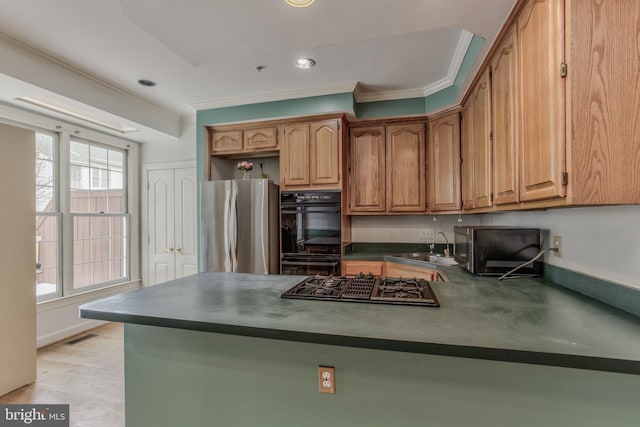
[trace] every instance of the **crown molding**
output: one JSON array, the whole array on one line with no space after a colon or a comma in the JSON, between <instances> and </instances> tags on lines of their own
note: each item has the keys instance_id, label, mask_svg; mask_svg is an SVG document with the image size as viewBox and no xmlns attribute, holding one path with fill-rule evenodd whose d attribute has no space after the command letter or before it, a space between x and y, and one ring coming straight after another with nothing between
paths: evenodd
<instances>
[{"instance_id":1,"label":"crown molding","mask_svg":"<svg viewBox=\"0 0 640 427\"><path fill-rule=\"evenodd\" d=\"M473 37L472 33L462 30L452 57L446 76L424 87L394 90L365 92L359 82L353 82L321 87L294 90L241 97L205 101L189 104L197 111L269 102L316 96L330 95L339 93L352 92L356 102L361 103L416 98L428 96L453 85Z\"/></svg>"},{"instance_id":2,"label":"crown molding","mask_svg":"<svg viewBox=\"0 0 640 427\"><path fill-rule=\"evenodd\" d=\"M261 103L317 96L329 95L348 92L353 92L358 82L349 82L335 85L278 92L245 97L229 98L217 100L206 101L190 104L196 111L210 109Z\"/></svg>"},{"instance_id":3,"label":"crown molding","mask_svg":"<svg viewBox=\"0 0 640 427\"><path fill-rule=\"evenodd\" d=\"M405 89L384 91L368 92L364 92L360 90L356 92L354 90L354 95L356 102L361 103L392 100L415 98L424 97L424 92L423 88L413 88L409 89Z\"/></svg>"},{"instance_id":4,"label":"crown molding","mask_svg":"<svg viewBox=\"0 0 640 427\"><path fill-rule=\"evenodd\" d=\"M474 34L465 30L463 30L457 44L453 57L451 61L449 71L448 69L447 77L453 85L460 69L473 38Z\"/></svg>"},{"instance_id":5,"label":"crown molding","mask_svg":"<svg viewBox=\"0 0 640 427\"><path fill-rule=\"evenodd\" d=\"M356 102L361 103L392 100L425 97L447 88L453 85L468 49L473 38L473 34L465 30L462 30L446 76L441 79L421 88L371 92L367 93L361 89L361 85L357 85L354 91L354 95Z\"/></svg>"}]
</instances>

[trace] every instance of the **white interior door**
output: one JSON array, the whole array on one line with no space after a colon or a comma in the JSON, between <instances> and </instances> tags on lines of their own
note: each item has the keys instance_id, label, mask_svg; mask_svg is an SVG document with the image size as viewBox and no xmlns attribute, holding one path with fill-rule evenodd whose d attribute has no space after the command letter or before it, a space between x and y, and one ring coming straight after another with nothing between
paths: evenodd
<instances>
[{"instance_id":1,"label":"white interior door","mask_svg":"<svg viewBox=\"0 0 640 427\"><path fill-rule=\"evenodd\" d=\"M197 273L197 214L196 216L197 193L196 168L175 169L174 182L175 196L175 278L179 278Z\"/></svg>"},{"instance_id":2,"label":"white interior door","mask_svg":"<svg viewBox=\"0 0 640 427\"><path fill-rule=\"evenodd\" d=\"M174 169L148 170L148 213L147 217L148 231L148 267L149 271L148 284L151 285L173 279L175 278L175 219L174 208L175 202Z\"/></svg>"},{"instance_id":3,"label":"white interior door","mask_svg":"<svg viewBox=\"0 0 640 427\"><path fill-rule=\"evenodd\" d=\"M178 168L156 169L147 171L148 189L147 202L148 210L147 214L148 244L148 273L147 285L151 285L197 273L197 229L196 216L197 190L196 167L191 167Z\"/></svg>"}]
</instances>

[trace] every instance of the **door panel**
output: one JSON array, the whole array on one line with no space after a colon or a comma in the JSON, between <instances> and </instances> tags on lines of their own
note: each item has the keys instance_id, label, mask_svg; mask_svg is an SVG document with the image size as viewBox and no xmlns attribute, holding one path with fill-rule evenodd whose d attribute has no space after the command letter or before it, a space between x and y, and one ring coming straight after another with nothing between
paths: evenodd
<instances>
[{"instance_id":1,"label":"door panel","mask_svg":"<svg viewBox=\"0 0 640 427\"><path fill-rule=\"evenodd\" d=\"M474 136L473 140L474 160L474 179L475 207L479 208L492 206L492 154L490 136L491 128L490 78L488 70L485 71L472 96L473 108L473 126Z\"/></svg>"},{"instance_id":2,"label":"door panel","mask_svg":"<svg viewBox=\"0 0 640 427\"><path fill-rule=\"evenodd\" d=\"M174 249L174 224L175 220L174 211L174 175L173 170L154 170L148 172L148 227L149 239L148 243L149 253L149 285L175 278Z\"/></svg>"},{"instance_id":3,"label":"door panel","mask_svg":"<svg viewBox=\"0 0 640 427\"><path fill-rule=\"evenodd\" d=\"M518 145L517 137L518 119L516 112L517 104L516 100L517 92L517 70L516 41L517 29L513 28L508 34L497 51L496 56L492 64L492 109L493 131L493 169L494 203L498 205L519 202L519 189L517 153Z\"/></svg>"},{"instance_id":4,"label":"door panel","mask_svg":"<svg viewBox=\"0 0 640 427\"><path fill-rule=\"evenodd\" d=\"M178 278L197 273L197 246L196 201L197 193L196 168L186 168L184 169L175 169L175 227L175 264L176 278Z\"/></svg>"},{"instance_id":5,"label":"door panel","mask_svg":"<svg viewBox=\"0 0 640 427\"><path fill-rule=\"evenodd\" d=\"M565 170L566 143L565 136L565 80L560 75L561 65L564 60L564 0L531 0L524 8L517 22L518 33L517 39L519 79L520 143L521 174L520 189L521 201L537 200L565 196L565 188L562 183L562 175Z\"/></svg>"},{"instance_id":6,"label":"door panel","mask_svg":"<svg viewBox=\"0 0 640 427\"><path fill-rule=\"evenodd\" d=\"M337 120L326 120L328 121L310 123L310 148L311 152L310 159L311 184L339 184L340 180L340 174L339 167L340 163L339 128Z\"/></svg>"},{"instance_id":7,"label":"door panel","mask_svg":"<svg viewBox=\"0 0 640 427\"><path fill-rule=\"evenodd\" d=\"M284 144L282 155L282 159L284 163L283 175L282 180L285 186L289 186L310 185L310 153L309 130L308 124L299 124L297 125L288 125L283 127L284 131Z\"/></svg>"},{"instance_id":8,"label":"door panel","mask_svg":"<svg viewBox=\"0 0 640 427\"><path fill-rule=\"evenodd\" d=\"M230 271L230 267L231 260L229 254L227 241L228 236L224 231L229 229L230 218L226 215L231 195L231 186L230 181L208 181L201 184L201 212L200 245L201 267L203 271Z\"/></svg>"},{"instance_id":9,"label":"door panel","mask_svg":"<svg viewBox=\"0 0 640 427\"><path fill-rule=\"evenodd\" d=\"M426 208L426 168L424 124L390 125L387 129L387 203L389 212L423 212Z\"/></svg>"},{"instance_id":10,"label":"door panel","mask_svg":"<svg viewBox=\"0 0 640 427\"><path fill-rule=\"evenodd\" d=\"M473 140L474 136L473 127L473 104L470 99L464 106L461 115L461 156L462 160L461 167L461 181L462 207L466 210L475 208L474 183L474 159Z\"/></svg>"},{"instance_id":11,"label":"door panel","mask_svg":"<svg viewBox=\"0 0 640 427\"><path fill-rule=\"evenodd\" d=\"M236 250L237 256L237 267L233 272L246 273L256 273L269 274L269 257L266 244L269 240L269 234L268 189L263 180L237 181L238 192L237 201L237 223L243 227L238 226Z\"/></svg>"},{"instance_id":12,"label":"door panel","mask_svg":"<svg viewBox=\"0 0 640 427\"><path fill-rule=\"evenodd\" d=\"M147 285L151 285L197 273L197 240L196 207L197 189L196 168L170 168L168 169L152 170L147 173L148 187L147 198L148 250L147 263L148 273Z\"/></svg>"},{"instance_id":13,"label":"door panel","mask_svg":"<svg viewBox=\"0 0 640 427\"><path fill-rule=\"evenodd\" d=\"M385 169L386 156L385 151L385 129L382 125L369 128L352 130L350 144L350 175L349 190L350 196L349 211L354 212L384 212L386 208L385 192L386 194Z\"/></svg>"},{"instance_id":14,"label":"door panel","mask_svg":"<svg viewBox=\"0 0 640 427\"><path fill-rule=\"evenodd\" d=\"M461 209L460 176L460 132L459 113L456 112L436 120L430 124L430 140L428 168L428 182L430 190L429 205L430 211L434 212L438 211L457 210Z\"/></svg>"}]
</instances>

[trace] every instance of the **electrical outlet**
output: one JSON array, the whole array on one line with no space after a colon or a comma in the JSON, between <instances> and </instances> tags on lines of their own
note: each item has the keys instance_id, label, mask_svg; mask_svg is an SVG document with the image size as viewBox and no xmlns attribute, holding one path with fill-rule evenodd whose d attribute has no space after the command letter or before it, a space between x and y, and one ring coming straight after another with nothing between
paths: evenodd
<instances>
[{"instance_id":1,"label":"electrical outlet","mask_svg":"<svg viewBox=\"0 0 640 427\"><path fill-rule=\"evenodd\" d=\"M554 236L553 241L553 247L557 248L557 251L554 251L554 254L558 257L562 257L562 237L560 236Z\"/></svg>"},{"instance_id":2,"label":"electrical outlet","mask_svg":"<svg viewBox=\"0 0 640 427\"><path fill-rule=\"evenodd\" d=\"M435 230L431 228L424 228L426 229L421 229L420 236L420 240L424 242L433 241L435 237Z\"/></svg>"},{"instance_id":3,"label":"electrical outlet","mask_svg":"<svg viewBox=\"0 0 640 427\"><path fill-rule=\"evenodd\" d=\"M318 366L318 371L319 391L322 393L335 394L335 368L326 366Z\"/></svg>"}]
</instances>

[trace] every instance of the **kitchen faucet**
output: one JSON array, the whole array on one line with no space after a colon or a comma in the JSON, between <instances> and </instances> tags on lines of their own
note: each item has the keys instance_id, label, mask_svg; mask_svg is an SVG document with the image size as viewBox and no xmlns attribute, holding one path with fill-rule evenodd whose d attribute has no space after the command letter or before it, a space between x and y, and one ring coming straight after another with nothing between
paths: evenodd
<instances>
[{"instance_id":1,"label":"kitchen faucet","mask_svg":"<svg viewBox=\"0 0 640 427\"><path fill-rule=\"evenodd\" d=\"M433 242L429 246L431 255L433 252L435 245L436 244L438 235L442 235L446 243L446 249L444 250L444 254L445 256L449 256L449 244L448 239L444 233L442 232L438 232L435 237Z\"/></svg>"}]
</instances>

